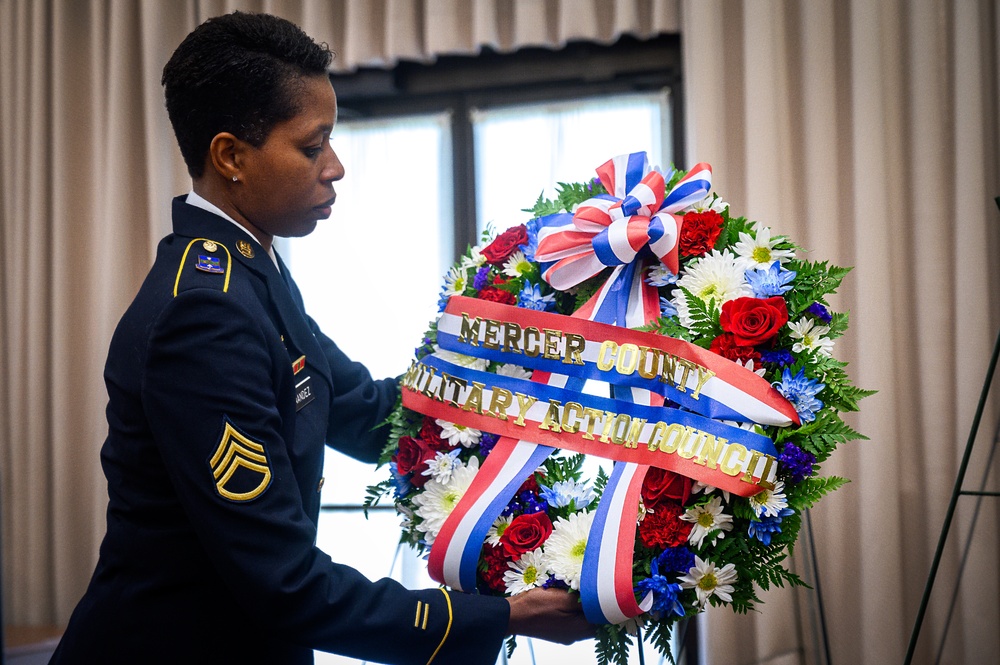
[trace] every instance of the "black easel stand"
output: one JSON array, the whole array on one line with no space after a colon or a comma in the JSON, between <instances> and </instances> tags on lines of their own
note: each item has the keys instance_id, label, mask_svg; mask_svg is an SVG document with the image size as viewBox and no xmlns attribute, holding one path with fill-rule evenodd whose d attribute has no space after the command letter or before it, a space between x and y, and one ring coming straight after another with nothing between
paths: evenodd
<instances>
[{"instance_id":1,"label":"black easel stand","mask_svg":"<svg viewBox=\"0 0 1000 665\"><path fill-rule=\"evenodd\" d=\"M959 496L963 495L986 496L1000 496L999 492L963 491L962 487L981 419L1000 353L1000 333L999 331L993 351L963 457L959 469L934 557L932 563L905 657L904 665L911 664L920 631L953 519ZM995 200L1000 209L1000 195Z\"/></svg>"}]
</instances>

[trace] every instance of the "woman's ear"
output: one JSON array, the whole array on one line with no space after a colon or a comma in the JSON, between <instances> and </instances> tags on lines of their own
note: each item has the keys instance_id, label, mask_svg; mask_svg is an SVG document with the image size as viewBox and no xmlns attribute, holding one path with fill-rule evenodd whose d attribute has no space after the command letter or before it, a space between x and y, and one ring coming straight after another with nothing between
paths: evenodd
<instances>
[{"instance_id":1,"label":"woman's ear","mask_svg":"<svg viewBox=\"0 0 1000 665\"><path fill-rule=\"evenodd\" d=\"M248 145L229 132L221 132L212 139L209 150L209 158L213 169L225 180L238 180L244 164L244 153Z\"/></svg>"}]
</instances>

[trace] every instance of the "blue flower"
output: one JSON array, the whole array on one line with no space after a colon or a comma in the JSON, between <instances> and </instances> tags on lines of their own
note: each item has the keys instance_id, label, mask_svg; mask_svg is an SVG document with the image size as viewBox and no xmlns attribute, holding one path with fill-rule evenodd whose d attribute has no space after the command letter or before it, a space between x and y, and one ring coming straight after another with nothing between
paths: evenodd
<instances>
[{"instance_id":1,"label":"blue flower","mask_svg":"<svg viewBox=\"0 0 1000 665\"><path fill-rule=\"evenodd\" d=\"M527 243L520 245L518 249L523 252L526 259L531 262L535 261L535 254L538 244L538 219L532 219L525 225L528 239Z\"/></svg>"},{"instance_id":2,"label":"blue flower","mask_svg":"<svg viewBox=\"0 0 1000 665\"><path fill-rule=\"evenodd\" d=\"M488 456L499 439L499 435L493 434L494 433L483 432L479 442L480 450L484 456Z\"/></svg>"},{"instance_id":3,"label":"blue flower","mask_svg":"<svg viewBox=\"0 0 1000 665\"><path fill-rule=\"evenodd\" d=\"M753 291L756 298L764 298L783 295L792 288L791 282L796 276L796 272L782 268L779 261L773 261L768 269L758 269L745 271L746 278Z\"/></svg>"},{"instance_id":4,"label":"blue flower","mask_svg":"<svg viewBox=\"0 0 1000 665\"><path fill-rule=\"evenodd\" d=\"M790 352L786 349L777 349L775 350L767 350L761 351L761 361L778 365L780 367L785 367L794 363L794 358Z\"/></svg>"},{"instance_id":5,"label":"blue flower","mask_svg":"<svg viewBox=\"0 0 1000 665\"><path fill-rule=\"evenodd\" d=\"M815 420L816 412L823 407L823 403L815 397L826 385L804 376L804 367L793 377L788 367L783 369L782 380L771 385L793 405L803 423Z\"/></svg>"},{"instance_id":6,"label":"blue flower","mask_svg":"<svg viewBox=\"0 0 1000 665\"><path fill-rule=\"evenodd\" d=\"M571 480L555 482L552 487L541 486L539 494L551 506L557 508L573 505L575 510L580 510L588 506L595 497L594 490L585 484Z\"/></svg>"},{"instance_id":7,"label":"blue flower","mask_svg":"<svg viewBox=\"0 0 1000 665\"><path fill-rule=\"evenodd\" d=\"M831 315L824 305L818 302L813 302L806 310L806 312L814 316L824 323L829 323L833 320Z\"/></svg>"},{"instance_id":8,"label":"blue flower","mask_svg":"<svg viewBox=\"0 0 1000 665\"><path fill-rule=\"evenodd\" d=\"M489 282L489 276L488 274L491 266L485 265L478 269L473 281L473 286L477 291L481 290L487 286Z\"/></svg>"},{"instance_id":9,"label":"blue flower","mask_svg":"<svg viewBox=\"0 0 1000 665\"><path fill-rule=\"evenodd\" d=\"M664 317L676 317L678 314L676 307L670 300L664 297L660 297L659 300L661 316Z\"/></svg>"},{"instance_id":10,"label":"blue flower","mask_svg":"<svg viewBox=\"0 0 1000 665\"><path fill-rule=\"evenodd\" d=\"M779 458L779 467L789 483L796 484L801 482L806 478L812 475L813 467L816 460L814 454L801 450L795 443L787 442L784 447Z\"/></svg>"},{"instance_id":11,"label":"blue flower","mask_svg":"<svg viewBox=\"0 0 1000 665\"><path fill-rule=\"evenodd\" d=\"M672 582L666 577L660 574L661 564L664 555L672 549L685 550L687 548L670 548L651 562L651 576L639 582L636 588L637 592L653 592L653 604L651 610L665 614L672 613L682 617L686 613L678 597L682 591L680 584ZM677 572L672 568L663 572ZM691 565L694 565L693 554L691 554Z\"/></svg>"},{"instance_id":12,"label":"blue flower","mask_svg":"<svg viewBox=\"0 0 1000 665\"><path fill-rule=\"evenodd\" d=\"M784 508L780 510L777 516L769 517L763 517L758 521L751 521L748 530L748 535L756 538L766 546L770 545L773 534L781 532L781 524L784 517L794 514L794 510L788 508Z\"/></svg>"},{"instance_id":13,"label":"blue flower","mask_svg":"<svg viewBox=\"0 0 1000 665\"><path fill-rule=\"evenodd\" d=\"M389 466L391 478L394 484L395 494L396 498L401 498L406 496L411 491L413 487L407 477L399 474L397 464L396 462L390 462Z\"/></svg>"},{"instance_id":14,"label":"blue flower","mask_svg":"<svg viewBox=\"0 0 1000 665\"><path fill-rule=\"evenodd\" d=\"M678 572L686 572L695 565L695 554L685 546L666 548L652 563L657 566L659 570Z\"/></svg>"},{"instance_id":15,"label":"blue flower","mask_svg":"<svg viewBox=\"0 0 1000 665\"><path fill-rule=\"evenodd\" d=\"M518 303L518 307L524 308L537 311L552 311L555 307L554 294L542 295L540 284L533 284L527 281L519 294Z\"/></svg>"}]
</instances>

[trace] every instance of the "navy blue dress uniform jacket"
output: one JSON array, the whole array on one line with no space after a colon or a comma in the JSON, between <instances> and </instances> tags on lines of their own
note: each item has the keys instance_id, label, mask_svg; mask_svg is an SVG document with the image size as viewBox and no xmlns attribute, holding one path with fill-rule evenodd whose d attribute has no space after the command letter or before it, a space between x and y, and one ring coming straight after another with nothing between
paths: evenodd
<instances>
[{"instance_id":1,"label":"navy blue dress uniform jacket","mask_svg":"<svg viewBox=\"0 0 1000 665\"><path fill-rule=\"evenodd\" d=\"M409 591L390 579L371 582L355 570L335 563L315 545L324 443L364 461L375 461L385 441L386 428L377 428L394 405L399 390L393 381L373 381L365 367L348 359L304 312L302 298L284 265L280 273L264 250L232 223L178 198L173 201L174 233L160 242L154 266L114 334L106 367L109 434L100 454L109 489L107 531L90 587L76 609L52 662L61 663L311 663L313 648L386 663L494 663L507 626L510 606L502 599L431 590ZM363 534L344 533L356 548L366 547Z\"/></svg>"}]
</instances>

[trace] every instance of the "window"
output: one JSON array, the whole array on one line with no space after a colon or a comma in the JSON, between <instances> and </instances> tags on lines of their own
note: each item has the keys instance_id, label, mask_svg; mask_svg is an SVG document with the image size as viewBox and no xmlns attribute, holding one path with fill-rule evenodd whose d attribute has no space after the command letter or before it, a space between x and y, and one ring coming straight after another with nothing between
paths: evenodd
<instances>
[{"instance_id":1,"label":"window","mask_svg":"<svg viewBox=\"0 0 1000 665\"><path fill-rule=\"evenodd\" d=\"M522 209L531 205L545 186L550 198L554 182L589 180L595 167L612 156L645 148L653 165L681 161L680 113L676 38L664 37L646 43L625 39L611 48L578 43L558 52L537 49L504 56L489 52L476 58L443 58L434 66L402 64L392 72L368 71L334 79L341 115L332 141L346 168L332 217L306 239L292 239L282 249L299 284L309 313L349 356L364 363L377 378L404 372L429 320L436 314L442 275L468 244L475 244L487 224L497 231L528 220ZM414 588L433 586L424 563L408 548L397 548L399 520L389 505L363 516L360 507L367 486L383 479L387 474L328 450L318 544L336 561L351 565L373 580L389 575ZM522 639L510 663L557 662L593 662L593 644L588 641L569 648ZM316 653L317 664L354 663L351 659Z\"/></svg>"}]
</instances>

